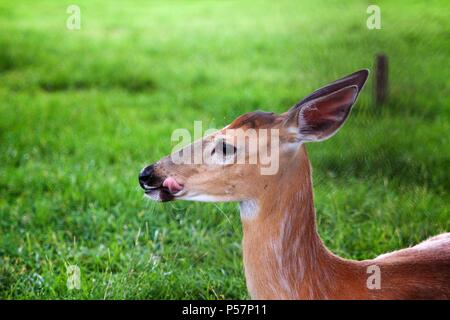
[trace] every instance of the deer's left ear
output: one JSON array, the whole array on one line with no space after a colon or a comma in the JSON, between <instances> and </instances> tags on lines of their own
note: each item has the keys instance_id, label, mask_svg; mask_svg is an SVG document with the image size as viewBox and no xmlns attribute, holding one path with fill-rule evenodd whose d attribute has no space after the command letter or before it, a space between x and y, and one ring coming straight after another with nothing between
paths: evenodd
<instances>
[{"instance_id":1,"label":"deer's left ear","mask_svg":"<svg viewBox=\"0 0 450 320\"><path fill-rule=\"evenodd\" d=\"M285 127L289 128L289 132L296 134L296 140L305 141L321 141L327 139L337 132L344 123L350 113L352 107L367 77L367 70L363 70L359 72L346 77L318 90L303 100L288 111L285 115Z\"/></svg>"}]
</instances>

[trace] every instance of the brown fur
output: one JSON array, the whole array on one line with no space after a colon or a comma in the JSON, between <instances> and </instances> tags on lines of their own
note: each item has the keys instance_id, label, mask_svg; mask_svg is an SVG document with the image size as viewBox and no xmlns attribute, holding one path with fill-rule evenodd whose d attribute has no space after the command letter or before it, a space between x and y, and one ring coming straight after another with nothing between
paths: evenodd
<instances>
[{"instance_id":1,"label":"brown fur","mask_svg":"<svg viewBox=\"0 0 450 320\"><path fill-rule=\"evenodd\" d=\"M243 242L244 262L247 281L252 298L259 299L431 299L450 299L450 247L438 253L416 251L412 248L399 251L388 257L375 260L357 261L345 260L331 253L323 244L316 230L310 167L304 145L292 160L291 165L279 175L280 184L270 186L259 198L259 212L256 218L243 221L244 238ZM368 289L366 284L367 278L371 275L366 273L368 265L378 265L381 271L381 289Z\"/></svg>"},{"instance_id":2,"label":"brown fur","mask_svg":"<svg viewBox=\"0 0 450 320\"><path fill-rule=\"evenodd\" d=\"M317 233L310 165L303 142L324 140L333 135L342 126L367 78L368 70L361 70L316 91L282 115L257 111L240 116L227 127L193 144L212 151L218 144L217 140L233 144L233 136L227 134L228 129L275 129L279 130L280 144L279 171L272 175L261 175L259 164L215 164L176 164L167 156L150 167L151 175L140 176L140 182L147 194L156 201L168 201L174 199L205 201L240 201L243 230L243 252L247 285L252 298L259 299L450 299L450 233L442 234L414 247L401 250L367 261L354 261L343 259L333 254L325 247ZM368 268L374 266L379 267L381 288L370 288L367 284L369 276ZM180 193L172 194L160 184L168 177L184 187ZM187 146L185 152L192 152Z\"/></svg>"},{"instance_id":3,"label":"brown fur","mask_svg":"<svg viewBox=\"0 0 450 320\"><path fill-rule=\"evenodd\" d=\"M254 112L250 112L243 115L234 120L226 129L241 129L245 130L250 128L255 129L260 129L264 128L273 127L275 123L280 121L284 118L271 112L256 111Z\"/></svg>"},{"instance_id":4,"label":"brown fur","mask_svg":"<svg viewBox=\"0 0 450 320\"><path fill-rule=\"evenodd\" d=\"M249 291L253 299L450 299L450 245L442 248L432 246L426 250L418 250L413 247L395 252L385 257L363 261L353 261L340 258L329 251L324 245L317 232L314 207L310 165L304 145L297 149L288 149L281 154L279 173L272 176L263 176L259 174L258 165L232 165L218 168L205 165L174 165L167 157L155 164L155 173L162 177L173 176L195 194L207 194L217 201L256 201L258 209L255 217L242 219L244 237L243 248L245 271ZM288 114L276 115L271 113L253 112L240 117L226 128L200 141L205 146L213 142L218 134L226 136L227 129L236 128L279 128L282 143L294 141L293 135L284 128ZM371 265L380 266L381 276L381 289L368 289L366 283L369 275L366 268ZM450 233L440 236L450 239Z\"/></svg>"}]
</instances>

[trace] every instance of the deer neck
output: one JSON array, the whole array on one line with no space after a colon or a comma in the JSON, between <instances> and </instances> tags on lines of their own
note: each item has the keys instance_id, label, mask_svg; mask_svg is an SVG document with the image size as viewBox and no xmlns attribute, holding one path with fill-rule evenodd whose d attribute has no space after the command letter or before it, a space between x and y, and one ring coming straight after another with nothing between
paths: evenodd
<instances>
[{"instance_id":1,"label":"deer neck","mask_svg":"<svg viewBox=\"0 0 450 320\"><path fill-rule=\"evenodd\" d=\"M329 252L321 240L316 229L316 221L314 208L310 166L304 146L302 146L289 164L280 169L277 185L269 186L259 198L245 201L240 204L244 235L243 242L243 249L245 273L249 291L253 299L290 299L327 298L340 270L343 260Z\"/></svg>"}]
</instances>

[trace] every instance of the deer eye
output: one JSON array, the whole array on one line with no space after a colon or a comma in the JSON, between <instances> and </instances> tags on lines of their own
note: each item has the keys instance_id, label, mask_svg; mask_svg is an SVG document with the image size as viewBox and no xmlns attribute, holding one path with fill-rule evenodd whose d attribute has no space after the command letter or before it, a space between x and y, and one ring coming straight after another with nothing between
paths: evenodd
<instances>
[{"instance_id":1,"label":"deer eye","mask_svg":"<svg viewBox=\"0 0 450 320\"><path fill-rule=\"evenodd\" d=\"M211 155L213 155L216 153L221 156L224 157L226 157L235 154L237 150L235 146L232 145L227 143L223 140L220 140L216 145L214 149L212 150Z\"/></svg>"}]
</instances>

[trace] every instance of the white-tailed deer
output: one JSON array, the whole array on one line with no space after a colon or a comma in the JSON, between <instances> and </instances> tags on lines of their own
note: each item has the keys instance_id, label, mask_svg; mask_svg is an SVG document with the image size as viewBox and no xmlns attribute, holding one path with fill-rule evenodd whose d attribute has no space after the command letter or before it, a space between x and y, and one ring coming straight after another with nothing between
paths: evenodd
<instances>
[{"instance_id":1,"label":"white-tailed deer","mask_svg":"<svg viewBox=\"0 0 450 320\"><path fill-rule=\"evenodd\" d=\"M228 126L143 169L139 176L139 181L147 196L156 201L167 201L176 199L206 201L239 201L243 228L243 251L246 281L250 296L256 299L450 299L450 233L441 234L412 247L382 255L372 260L358 261L346 260L335 255L326 248L317 233L310 165L304 143L324 140L336 133L346 120L354 103L368 76L368 70L361 70L319 89L282 114L254 112L240 116ZM275 130L278 136L264 140L267 147L277 144L277 171L272 174L261 174L261 163L240 163L234 160L240 155L247 160L260 151L244 146L253 144L261 147L261 136L246 134L251 130L264 130ZM191 155L198 148L204 150L202 156L210 159L201 163L193 163L186 160L174 161L174 156ZM246 142L243 146L236 143L235 128L244 133Z\"/></svg>"}]
</instances>

